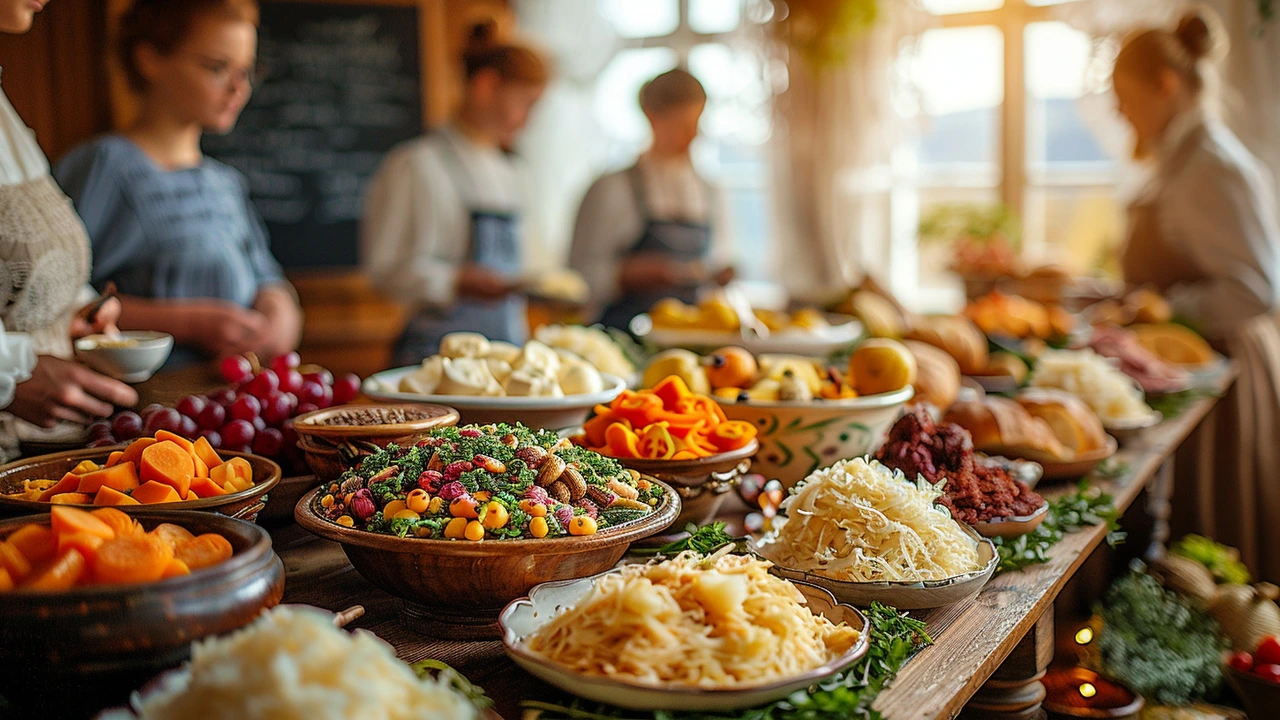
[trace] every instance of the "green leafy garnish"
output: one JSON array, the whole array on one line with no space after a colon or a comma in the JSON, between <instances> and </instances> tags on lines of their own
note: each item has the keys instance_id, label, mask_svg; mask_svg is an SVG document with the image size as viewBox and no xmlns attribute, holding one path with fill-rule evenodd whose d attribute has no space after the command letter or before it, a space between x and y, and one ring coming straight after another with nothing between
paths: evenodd
<instances>
[{"instance_id":1,"label":"green leafy garnish","mask_svg":"<svg viewBox=\"0 0 1280 720\"><path fill-rule=\"evenodd\" d=\"M1105 479L1115 479L1126 476L1130 471L1130 466L1127 462L1121 461L1117 461L1112 458L1108 458L1099 464L1092 472L1094 476Z\"/></svg>"},{"instance_id":2,"label":"green leafy garnish","mask_svg":"<svg viewBox=\"0 0 1280 720\"><path fill-rule=\"evenodd\" d=\"M1187 390L1156 396L1149 396L1146 401L1152 409L1162 414L1165 420L1176 418L1197 401L1203 398L1216 396L1212 390L1203 388L1192 388Z\"/></svg>"},{"instance_id":3,"label":"green leafy garnish","mask_svg":"<svg viewBox=\"0 0 1280 720\"><path fill-rule=\"evenodd\" d=\"M1082 480L1074 492L1050 501L1046 518L1041 525L1031 532L1013 539L993 538L1000 560L997 568L998 572L1021 570L1030 566L1047 562L1050 548L1062 539L1065 534L1077 531L1085 527L1105 524L1108 530L1106 542L1113 547L1123 541L1125 534L1119 530L1118 515L1112 495L1092 490L1087 482Z\"/></svg>"},{"instance_id":4,"label":"green leafy garnish","mask_svg":"<svg viewBox=\"0 0 1280 720\"><path fill-rule=\"evenodd\" d=\"M716 521L700 527L693 523L687 524L684 529L688 536L656 548L633 549L632 553L640 555L659 555L671 557L688 550L692 550L704 555L709 554L728 544L736 543L740 540L730 535L725 531L726 523L722 521Z\"/></svg>"},{"instance_id":5,"label":"green leafy garnish","mask_svg":"<svg viewBox=\"0 0 1280 720\"><path fill-rule=\"evenodd\" d=\"M433 672L437 673L439 678L443 680L454 690L463 695L479 710L484 710L493 706L493 700L487 696L483 688L473 684L464 676L442 661L430 659L424 659L410 665L420 679L425 678Z\"/></svg>"}]
</instances>

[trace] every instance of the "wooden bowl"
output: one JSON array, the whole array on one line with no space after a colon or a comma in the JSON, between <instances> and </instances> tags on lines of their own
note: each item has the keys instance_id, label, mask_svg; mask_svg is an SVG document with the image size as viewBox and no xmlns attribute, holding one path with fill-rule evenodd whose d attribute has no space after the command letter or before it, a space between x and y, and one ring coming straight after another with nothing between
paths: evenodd
<instances>
[{"instance_id":1,"label":"wooden bowl","mask_svg":"<svg viewBox=\"0 0 1280 720\"><path fill-rule=\"evenodd\" d=\"M102 707L126 701L131 690L161 672L186 661L193 640L238 629L281 600L284 584L284 568L266 531L256 525L213 513L159 511L151 507L131 514L148 529L162 522L176 523L196 534L215 532L230 540L235 554L229 561L184 576L147 584L90 586L58 592L16 591L0 593L0 696L21 705L46 712L54 707L84 717ZM0 538L30 522L49 523L49 514L0 521Z\"/></svg>"},{"instance_id":2,"label":"wooden bowl","mask_svg":"<svg viewBox=\"0 0 1280 720\"><path fill-rule=\"evenodd\" d=\"M535 539L469 541L396 537L341 526L318 515L313 506L320 489L308 493L299 502L294 513L299 525L317 536L340 543L355 569L372 584L411 603L405 610L423 633L453 639L498 637L497 616L507 604L541 583L590 576L612 568L633 542L660 532L672 524L680 512L679 495L669 486L654 479L665 490L664 499L650 515L591 535Z\"/></svg>"},{"instance_id":3,"label":"wooden bowl","mask_svg":"<svg viewBox=\"0 0 1280 720\"><path fill-rule=\"evenodd\" d=\"M303 475L282 478L272 492L257 520L259 524L271 527L294 524L294 509L301 497L319 485L322 481L316 475Z\"/></svg>"},{"instance_id":4,"label":"wooden bowl","mask_svg":"<svg viewBox=\"0 0 1280 720\"><path fill-rule=\"evenodd\" d=\"M298 446L303 452L308 466L321 481L337 479L347 469L357 466L364 457L390 444L406 447L416 444L436 428L457 425L459 418L458 410L443 405L429 404L400 403L396 404L373 404L337 406L300 415L294 419L294 428L298 436ZM384 423L362 424L330 424L347 412L374 416L397 412L412 413L421 417L413 420Z\"/></svg>"},{"instance_id":5,"label":"wooden bowl","mask_svg":"<svg viewBox=\"0 0 1280 720\"><path fill-rule=\"evenodd\" d=\"M242 457L250 463L253 472L254 486L246 490L221 496L159 505L122 505L117 508L132 515L161 509L165 511L192 510L206 511L254 522L267 501L267 493L280 482L282 471L278 464L262 456L219 449L218 454L224 458ZM115 446L83 449L19 460L0 467L0 493L20 491L23 480L34 479L58 480L82 461L91 460L100 464L104 463L111 452L126 449L127 443ZM50 503L11 498L0 495L0 516L9 517L16 515L49 512ZM76 505L92 510L93 505Z\"/></svg>"},{"instance_id":6,"label":"wooden bowl","mask_svg":"<svg viewBox=\"0 0 1280 720\"><path fill-rule=\"evenodd\" d=\"M1229 666L1224 666L1224 674L1228 682L1243 702L1250 719L1274 717L1274 713L1280 708L1280 685L1270 683L1248 672L1242 672Z\"/></svg>"},{"instance_id":7,"label":"wooden bowl","mask_svg":"<svg viewBox=\"0 0 1280 720\"><path fill-rule=\"evenodd\" d=\"M716 513L739 477L750 470L753 457L759 449L758 441L753 440L749 445L741 449L708 457L686 460L616 459L621 465L645 475L656 478L673 487L681 496L681 513L674 524L679 529L689 522L701 524L710 520Z\"/></svg>"}]
</instances>

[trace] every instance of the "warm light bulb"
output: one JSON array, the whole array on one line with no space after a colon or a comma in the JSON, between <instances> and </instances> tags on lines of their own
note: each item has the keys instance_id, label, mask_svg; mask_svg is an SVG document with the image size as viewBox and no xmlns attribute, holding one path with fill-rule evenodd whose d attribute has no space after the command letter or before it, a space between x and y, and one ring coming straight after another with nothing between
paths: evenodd
<instances>
[{"instance_id":1,"label":"warm light bulb","mask_svg":"<svg viewBox=\"0 0 1280 720\"><path fill-rule=\"evenodd\" d=\"M1086 682L1079 686L1079 693L1085 698L1091 698L1096 695L1097 691L1094 685Z\"/></svg>"},{"instance_id":2,"label":"warm light bulb","mask_svg":"<svg viewBox=\"0 0 1280 720\"><path fill-rule=\"evenodd\" d=\"M1094 635L1091 627L1086 626L1079 629L1075 635L1075 641L1080 645L1088 645L1093 639Z\"/></svg>"}]
</instances>

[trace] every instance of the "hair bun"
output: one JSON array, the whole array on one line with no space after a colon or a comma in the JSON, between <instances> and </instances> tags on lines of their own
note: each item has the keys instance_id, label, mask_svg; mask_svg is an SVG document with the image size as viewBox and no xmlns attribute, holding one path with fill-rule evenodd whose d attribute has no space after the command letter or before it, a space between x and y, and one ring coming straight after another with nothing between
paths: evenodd
<instances>
[{"instance_id":1,"label":"hair bun","mask_svg":"<svg viewBox=\"0 0 1280 720\"><path fill-rule=\"evenodd\" d=\"M1198 60L1206 58L1215 59L1225 51L1225 47L1220 47L1222 35L1220 26L1215 15L1204 9L1193 9L1182 17L1173 33L1179 42L1193 59Z\"/></svg>"},{"instance_id":2,"label":"hair bun","mask_svg":"<svg viewBox=\"0 0 1280 720\"><path fill-rule=\"evenodd\" d=\"M473 51L482 51L495 45L497 38L497 28L496 23L492 18L475 23L471 28L468 37L468 50Z\"/></svg>"}]
</instances>

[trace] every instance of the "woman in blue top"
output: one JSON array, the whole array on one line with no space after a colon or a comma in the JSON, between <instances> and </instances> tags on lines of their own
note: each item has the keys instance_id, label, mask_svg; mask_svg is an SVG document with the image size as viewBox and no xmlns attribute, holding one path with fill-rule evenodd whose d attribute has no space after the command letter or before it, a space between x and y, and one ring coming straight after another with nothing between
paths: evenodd
<instances>
[{"instance_id":1,"label":"woman in blue top","mask_svg":"<svg viewBox=\"0 0 1280 720\"><path fill-rule=\"evenodd\" d=\"M197 361L202 357L251 351L268 358L295 349L301 330L301 314L294 295L270 253L264 225L250 203L246 183L238 171L203 155L200 146L202 132L230 132L248 99L256 52L258 10L255 0L137 0L121 20L119 56L138 101L137 119L122 133L100 137L72 151L56 168L55 177L76 205L90 236L94 260L91 281L97 287L114 280L123 296L122 328L158 330L172 334L178 344L169 366Z\"/></svg>"}]
</instances>

